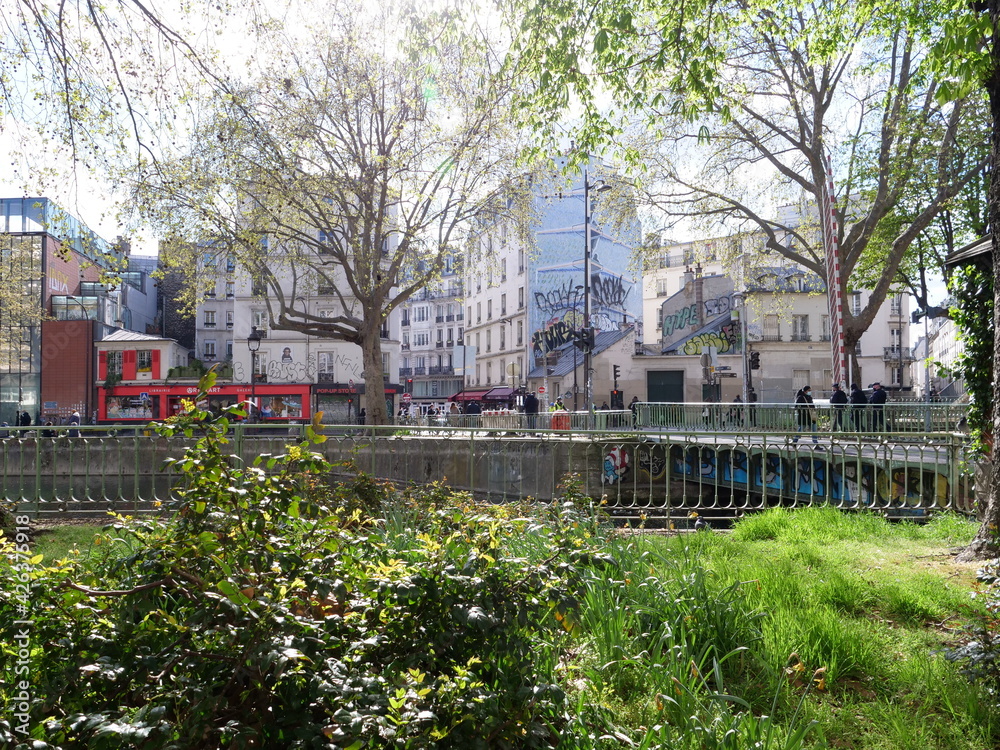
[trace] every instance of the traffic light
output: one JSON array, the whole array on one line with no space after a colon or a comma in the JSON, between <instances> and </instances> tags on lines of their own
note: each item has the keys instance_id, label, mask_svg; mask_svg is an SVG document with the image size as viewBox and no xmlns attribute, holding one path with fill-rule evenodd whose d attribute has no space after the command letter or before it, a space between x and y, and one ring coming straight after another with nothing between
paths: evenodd
<instances>
[{"instance_id":1,"label":"traffic light","mask_svg":"<svg viewBox=\"0 0 1000 750\"><path fill-rule=\"evenodd\" d=\"M761 368L760 361L760 353L755 351L750 353L749 357L750 367L751 370L757 370Z\"/></svg>"},{"instance_id":2,"label":"traffic light","mask_svg":"<svg viewBox=\"0 0 1000 750\"><path fill-rule=\"evenodd\" d=\"M582 328L574 333L574 344L583 351L593 350L595 333L593 328Z\"/></svg>"},{"instance_id":3,"label":"traffic light","mask_svg":"<svg viewBox=\"0 0 1000 750\"><path fill-rule=\"evenodd\" d=\"M412 394L413 390L413 378L407 378L406 383L405 392Z\"/></svg>"},{"instance_id":4,"label":"traffic light","mask_svg":"<svg viewBox=\"0 0 1000 750\"><path fill-rule=\"evenodd\" d=\"M616 384L620 376L620 366L617 364L613 364L613 378Z\"/></svg>"}]
</instances>

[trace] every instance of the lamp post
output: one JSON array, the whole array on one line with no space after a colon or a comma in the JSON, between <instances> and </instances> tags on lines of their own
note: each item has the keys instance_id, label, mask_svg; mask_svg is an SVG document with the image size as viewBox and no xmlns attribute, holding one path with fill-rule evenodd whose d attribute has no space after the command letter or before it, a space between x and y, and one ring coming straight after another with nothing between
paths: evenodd
<instances>
[{"instance_id":1,"label":"lamp post","mask_svg":"<svg viewBox=\"0 0 1000 750\"><path fill-rule=\"evenodd\" d=\"M253 414L253 409L257 409L257 414L261 413L257 408L255 390L257 353L259 349L262 336L256 326L252 326L251 332L247 338L247 345L251 355L251 371L250 375L251 385L251 421L257 421Z\"/></svg>"},{"instance_id":2,"label":"lamp post","mask_svg":"<svg viewBox=\"0 0 1000 750\"><path fill-rule=\"evenodd\" d=\"M742 397L744 404L748 403L749 397L750 379L751 371L749 367L748 348L748 296L746 292L735 292L733 296L740 319L740 331L741 343L743 376L742 381Z\"/></svg>"},{"instance_id":3,"label":"lamp post","mask_svg":"<svg viewBox=\"0 0 1000 750\"><path fill-rule=\"evenodd\" d=\"M585 250L584 259L584 314L583 327L588 333L587 340L589 344L584 347L584 367L585 401L588 412L593 415L592 349L595 337L591 336L592 331L591 324L591 224L590 191L604 192L612 188L603 180L599 180L592 184L589 182L588 169L584 165L583 172L584 194Z\"/></svg>"}]
</instances>

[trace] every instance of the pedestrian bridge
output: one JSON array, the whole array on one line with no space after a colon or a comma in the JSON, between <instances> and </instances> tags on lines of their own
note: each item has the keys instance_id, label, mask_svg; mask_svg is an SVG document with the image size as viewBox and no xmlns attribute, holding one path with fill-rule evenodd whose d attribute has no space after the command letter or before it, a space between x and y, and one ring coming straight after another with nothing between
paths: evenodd
<instances>
[{"instance_id":1,"label":"pedestrian bridge","mask_svg":"<svg viewBox=\"0 0 1000 750\"><path fill-rule=\"evenodd\" d=\"M362 471L400 482L439 482L497 503L527 496L546 501L557 496L567 475L576 475L582 490L623 522L685 526L693 513L719 521L778 505L825 504L852 510L868 510L894 517L924 517L940 508L972 513L976 494L967 436L958 428L965 423L963 407L889 404L877 425L842 423L831 410L821 410L816 432L796 433L793 410L787 405L730 406L642 404L634 411L541 415L530 425L523 414L467 416L424 424L325 428L330 439L315 448L333 462L352 460ZM191 441L163 437L145 428L109 433L107 428L84 428L82 437L70 438L65 428L57 428L55 437L43 437L36 428L10 428L9 437L0 438L0 462L4 498L25 513L41 517L146 512L173 499L180 478L161 468L166 458L180 456ZM233 455L248 463L261 454L281 454L288 442L300 439L301 425L239 425L230 437Z\"/></svg>"}]
</instances>

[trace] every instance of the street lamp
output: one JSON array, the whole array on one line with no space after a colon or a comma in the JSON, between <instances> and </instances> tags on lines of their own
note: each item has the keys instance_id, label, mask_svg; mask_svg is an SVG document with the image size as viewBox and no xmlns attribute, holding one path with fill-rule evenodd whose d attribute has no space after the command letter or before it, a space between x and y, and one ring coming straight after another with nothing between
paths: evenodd
<instances>
[{"instance_id":1,"label":"street lamp","mask_svg":"<svg viewBox=\"0 0 1000 750\"><path fill-rule=\"evenodd\" d=\"M591 344L584 347L585 398L588 412L593 414L592 350L595 337L591 336L591 256L592 252L591 243L591 220L590 191L595 190L600 193L610 190L611 186L603 180L598 180L592 185L589 181L587 165L583 169L585 238L584 271L584 314L583 327L588 333L587 340Z\"/></svg>"},{"instance_id":2,"label":"street lamp","mask_svg":"<svg viewBox=\"0 0 1000 750\"><path fill-rule=\"evenodd\" d=\"M262 337L261 333L256 326L252 326L251 332L247 338L247 345L251 355L251 417L253 417L253 409L256 408L256 397L255 393L257 353L260 347ZM259 408L257 413L259 414Z\"/></svg>"},{"instance_id":3,"label":"street lamp","mask_svg":"<svg viewBox=\"0 0 1000 750\"><path fill-rule=\"evenodd\" d=\"M749 308L748 292L734 292L733 297L739 317L740 333L742 356L742 401L747 404L749 400L749 391L751 387L751 371L749 363L748 342Z\"/></svg>"}]
</instances>

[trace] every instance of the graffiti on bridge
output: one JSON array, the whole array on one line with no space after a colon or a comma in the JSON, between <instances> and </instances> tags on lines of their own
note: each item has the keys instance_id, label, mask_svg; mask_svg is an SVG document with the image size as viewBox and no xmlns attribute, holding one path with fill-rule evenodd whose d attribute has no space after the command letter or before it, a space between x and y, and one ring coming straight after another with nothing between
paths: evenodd
<instances>
[{"instance_id":1,"label":"graffiti on bridge","mask_svg":"<svg viewBox=\"0 0 1000 750\"><path fill-rule=\"evenodd\" d=\"M690 327L695 327L709 321L713 318L728 314L732 308L732 301L730 296L722 296L703 301L704 313L700 317L697 304L691 304L670 315L665 315L662 324L663 336L671 336L675 332Z\"/></svg>"}]
</instances>

